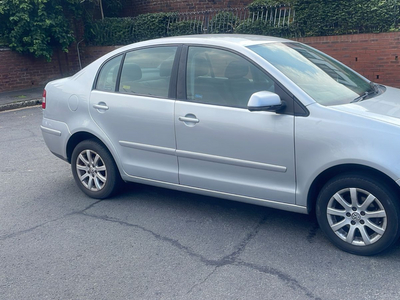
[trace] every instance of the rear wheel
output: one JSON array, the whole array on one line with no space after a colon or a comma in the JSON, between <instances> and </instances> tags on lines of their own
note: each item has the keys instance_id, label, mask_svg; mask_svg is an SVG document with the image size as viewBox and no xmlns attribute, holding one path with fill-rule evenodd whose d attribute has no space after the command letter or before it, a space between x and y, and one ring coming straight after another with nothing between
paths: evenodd
<instances>
[{"instance_id":1,"label":"rear wheel","mask_svg":"<svg viewBox=\"0 0 400 300\"><path fill-rule=\"evenodd\" d=\"M386 249L396 242L399 236L399 207L397 193L380 181L357 174L349 174L336 177L329 181L322 189L317 200L316 210L317 218L321 228L326 235L338 248L351 253L359 255L374 255Z\"/></svg>"},{"instance_id":2,"label":"rear wheel","mask_svg":"<svg viewBox=\"0 0 400 300\"><path fill-rule=\"evenodd\" d=\"M75 148L72 154L71 165L73 175L76 182L79 187L84 193L93 198L102 199L109 197L117 191L121 180L117 167L109 151L102 145L94 140L85 140L78 144Z\"/></svg>"}]
</instances>

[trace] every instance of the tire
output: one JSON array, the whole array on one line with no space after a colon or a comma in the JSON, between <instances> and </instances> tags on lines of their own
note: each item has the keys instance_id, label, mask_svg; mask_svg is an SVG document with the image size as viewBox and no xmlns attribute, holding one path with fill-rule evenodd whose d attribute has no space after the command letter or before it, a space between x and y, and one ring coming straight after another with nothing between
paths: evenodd
<instances>
[{"instance_id":1,"label":"tire","mask_svg":"<svg viewBox=\"0 0 400 300\"><path fill-rule=\"evenodd\" d=\"M399 226L399 206L397 193L392 189L381 181L358 174L348 174L336 177L331 180L322 188L317 200L316 207L316 216L321 229L332 243L339 248L347 252L358 255L374 255L385 250L397 241L400 233Z\"/></svg>"},{"instance_id":2,"label":"tire","mask_svg":"<svg viewBox=\"0 0 400 300\"><path fill-rule=\"evenodd\" d=\"M79 188L87 195L92 198L101 199L107 198L114 194L118 189L122 180L115 162L110 153L104 146L94 140L86 140L79 143L75 148L72 154L71 163L71 167L74 179Z\"/></svg>"}]
</instances>

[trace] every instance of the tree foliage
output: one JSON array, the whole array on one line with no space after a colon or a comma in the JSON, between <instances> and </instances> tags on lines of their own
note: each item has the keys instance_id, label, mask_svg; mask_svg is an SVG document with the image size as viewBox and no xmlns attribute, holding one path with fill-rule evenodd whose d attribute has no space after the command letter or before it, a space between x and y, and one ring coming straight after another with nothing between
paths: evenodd
<instances>
[{"instance_id":1,"label":"tree foliage","mask_svg":"<svg viewBox=\"0 0 400 300\"><path fill-rule=\"evenodd\" d=\"M69 46L74 39L73 32L70 25L70 21L67 16L71 17L80 13L79 6L81 1L77 0L3 0L0 4L0 28L3 33L3 37L10 48L21 53L30 53L37 57L42 56L51 61L54 48L58 47L67 52Z\"/></svg>"}]
</instances>

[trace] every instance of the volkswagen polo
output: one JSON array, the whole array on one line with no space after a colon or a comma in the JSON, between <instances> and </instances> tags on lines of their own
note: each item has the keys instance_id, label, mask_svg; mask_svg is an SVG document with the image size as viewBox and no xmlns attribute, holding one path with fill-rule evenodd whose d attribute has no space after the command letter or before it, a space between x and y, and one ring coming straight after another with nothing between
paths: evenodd
<instances>
[{"instance_id":1,"label":"volkswagen polo","mask_svg":"<svg viewBox=\"0 0 400 300\"><path fill-rule=\"evenodd\" d=\"M200 35L151 40L122 47L103 56L73 76L48 83L43 93L43 118L41 128L45 142L52 153L71 164L73 176L79 188L90 197L102 199L114 195L124 180L212 196L301 213L315 213L321 229L333 244L345 251L360 255L373 255L390 247L399 238L400 144L400 93L397 89L373 83L324 53L298 42L272 37L241 35Z\"/></svg>"}]
</instances>

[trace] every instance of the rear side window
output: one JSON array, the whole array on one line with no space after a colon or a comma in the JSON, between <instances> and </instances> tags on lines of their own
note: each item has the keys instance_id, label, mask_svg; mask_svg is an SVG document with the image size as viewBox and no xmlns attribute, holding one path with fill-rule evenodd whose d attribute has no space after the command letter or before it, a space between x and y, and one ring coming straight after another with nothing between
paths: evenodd
<instances>
[{"instance_id":1,"label":"rear side window","mask_svg":"<svg viewBox=\"0 0 400 300\"><path fill-rule=\"evenodd\" d=\"M169 93L170 80L177 47L156 47L137 50L127 53L122 68L119 89L119 93L146 95L167 98Z\"/></svg>"},{"instance_id":2,"label":"rear side window","mask_svg":"<svg viewBox=\"0 0 400 300\"><path fill-rule=\"evenodd\" d=\"M97 90L111 92L115 92L116 85L118 73L122 57L122 55L120 55L110 60L105 64L103 66L99 74L95 89Z\"/></svg>"}]
</instances>

